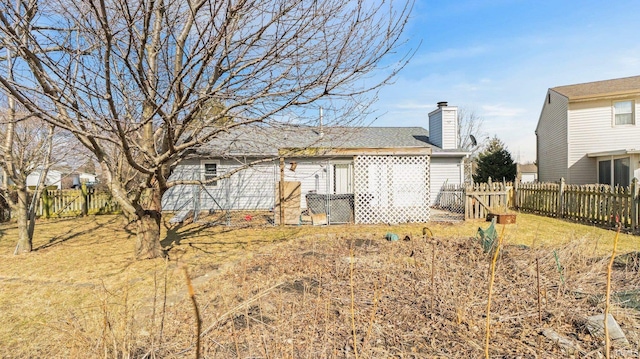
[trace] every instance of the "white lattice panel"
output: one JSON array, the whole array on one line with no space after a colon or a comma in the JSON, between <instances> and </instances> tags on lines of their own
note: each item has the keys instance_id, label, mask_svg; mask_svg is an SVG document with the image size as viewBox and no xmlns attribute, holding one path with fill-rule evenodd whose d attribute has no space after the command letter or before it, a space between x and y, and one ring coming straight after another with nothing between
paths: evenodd
<instances>
[{"instance_id":1,"label":"white lattice panel","mask_svg":"<svg viewBox=\"0 0 640 359\"><path fill-rule=\"evenodd\" d=\"M427 222L429 218L429 156L355 156L354 167L355 219L356 223L390 223Z\"/></svg>"}]
</instances>

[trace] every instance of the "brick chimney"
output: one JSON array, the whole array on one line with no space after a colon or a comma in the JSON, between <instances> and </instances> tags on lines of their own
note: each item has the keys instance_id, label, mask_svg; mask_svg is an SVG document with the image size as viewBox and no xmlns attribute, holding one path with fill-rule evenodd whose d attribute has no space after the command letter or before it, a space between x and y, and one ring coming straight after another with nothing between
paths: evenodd
<instances>
[{"instance_id":1,"label":"brick chimney","mask_svg":"<svg viewBox=\"0 0 640 359\"><path fill-rule=\"evenodd\" d=\"M434 145L443 149L449 150L454 149L458 149L459 145L457 112L458 108L454 106L449 106L445 100L437 103L438 108L435 110L429 113L429 141Z\"/></svg>"}]
</instances>

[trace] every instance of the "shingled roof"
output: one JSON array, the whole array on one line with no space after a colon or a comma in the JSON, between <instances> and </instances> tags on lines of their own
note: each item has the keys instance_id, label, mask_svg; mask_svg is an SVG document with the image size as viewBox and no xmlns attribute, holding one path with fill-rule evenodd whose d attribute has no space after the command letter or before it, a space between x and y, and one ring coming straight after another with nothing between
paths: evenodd
<instances>
[{"instance_id":1,"label":"shingled roof","mask_svg":"<svg viewBox=\"0 0 640 359\"><path fill-rule=\"evenodd\" d=\"M279 148L331 148L335 149L370 148L431 148L433 152L452 152L442 150L429 142L428 130L420 127L326 127L321 130L317 127L309 126L284 126L279 128L267 127L252 127L226 133L214 139L198 149L197 154L203 156L264 155L277 155Z\"/></svg>"},{"instance_id":2,"label":"shingled roof","mask_svg":"<svg viewBox=\"0 0 640 359\"><path fill-rule=\"evenodd\" d=\"M599 97L621 95L636 93L640 93L640 76L630 77L592 82L555 87L550 90L552 90L566 97L571 100L586 99L594 97Z\"/></svg>"}]
</instances>

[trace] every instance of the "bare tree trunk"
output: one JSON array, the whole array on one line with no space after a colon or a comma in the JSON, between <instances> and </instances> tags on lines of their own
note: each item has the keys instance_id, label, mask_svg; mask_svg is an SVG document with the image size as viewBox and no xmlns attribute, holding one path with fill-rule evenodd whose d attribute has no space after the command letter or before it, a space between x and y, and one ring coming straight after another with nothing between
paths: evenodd
<instances>
[{"instance_id":1,"label":"bare tree trunk","mask_svg":"<svg viewBox=\"0 0 640 359\"><path fill-rule=\"evenodd\" d=\"M151 210L144 210L139 213L136 221L137 231L135 250L135 255L137 259L149 259L163 257L164 255L160 241L160 232L161 214L159 211Z\"/></svg>"},{"instance_id":2,"label":"bare tree trunk","mask_svg":"<svg viewBox=\"0 0 640 359\"><path fill-rule=\"evenodd\" d=\"M154 186L150 191L150 209L141 209L136 212L137 217L136 222L137 229L136 238L135 255L137 259L148 259L164 257L165 253L160 242L160 227L162 215L161 210L161 201L162 193L158 187Z\"/></svg>"},{"instance_id":3,"label":"bare tree trunk","mask_svg":"<svg viewBox=\"0 0 640 359\"><path fill-rule=\"evenodd\" d=\"M18 237L18 241L16 249L14 253L15 254L27 253L32 251L32 238L29 234L28 215L27 192L26 187L20 187L17 191L17 217Z\"/></svg>"}]
</instances>

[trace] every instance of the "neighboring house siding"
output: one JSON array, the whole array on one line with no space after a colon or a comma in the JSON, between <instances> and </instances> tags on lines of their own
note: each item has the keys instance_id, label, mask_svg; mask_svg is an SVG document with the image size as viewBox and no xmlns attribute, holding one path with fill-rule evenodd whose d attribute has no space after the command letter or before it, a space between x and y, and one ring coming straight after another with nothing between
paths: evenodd
<instances>
[{"instance_id":1,"label":"neighboring house siding","mask_svg":"<svg viewBox=\"0 0 640 359\"><path fill-rule=\"evenodd\" d=\"M550 90L547 95L536 131L537 137L537 159L539 180L543 182L550 182L559 181L561 177L568 177L567 154L568 149L567 142L567 114L568 102L567 98L555 92Z\"/></svg>"},{"instance_id":2,"label":"neighboring house siding","mask_svg":"<svg viewBox=\"0 0 640 359\"><path fill-rule=\"evenodd\" d=\"M570 103L568 116L569 130L568 166L571 172L567 182L577 184L588 184L597 182L597 163L595 158L588 158L587 153L625 149L640 149L640 126L637 122L637 115L639 98L630 98L635 100L636 125L614 125L613 114L613 99L602 99L591 101Z\"/></svg>"},{"instance_id":3,"label":"neighboring house siding","mask_svg":"<svg viewBox=\"0 0 640 359\"><path fill-rule=\"evenodd\" d=\"M46 177L45 184L47 186L56 186L59 190L61 187L62 173L56 170L49 170ZM34 187L38 185L40 178L40 171L35 171L27 176L26 184L30 187Z\"/></svg>"},{"instance_id":4,"label":"neighboring house siding","mask_svg":"<svg viewBox=\"0 0 640 359\"><path fill-rule=\"evenodd\" d=\"M437 202L441 187L445 184L462 184L464 179L463 170L460 158L434 157L432 155L430 165L430 187L431 185L430 202L432 206Z\"/></svg>"},{"instance_id":5,"label":"neighboring house siding","mask_svg":"<svg viewBox=\"0 0 640 359\"><path fill-rule=\"evenodd\" d=\"M529 183L536 182L537 178L537 174L533 173L522 173L520 181L523 183Z\"/></svg>"}]
</instances>

